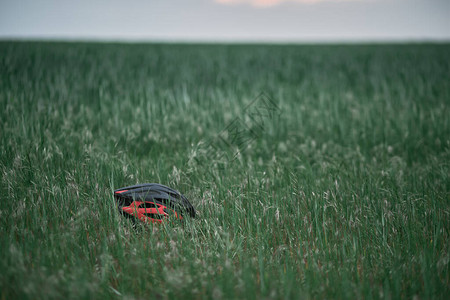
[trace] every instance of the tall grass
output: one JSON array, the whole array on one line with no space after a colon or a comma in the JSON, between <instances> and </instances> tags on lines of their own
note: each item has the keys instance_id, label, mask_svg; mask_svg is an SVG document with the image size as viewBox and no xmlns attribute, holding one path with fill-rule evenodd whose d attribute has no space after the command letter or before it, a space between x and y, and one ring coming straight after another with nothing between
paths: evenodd
<instances>
[{"instance_id":1,"label":"tall grass","mask_svg":"<svg viewBox=\"0 0 450 300\"><path fill-rule=\"evenodd\" d=\"M449 250L450 206L450 54L450 45L272 46L264 45L195 45L0 42L0 196L0 297L5 299L156 298L292 298L447 298L450 294ZM112 194L113 189L142 182L160 182L182 191L199 211L199 218L179 224L141 225L135 228L118 214ZM248 123L244 108L262 92L268 95L279 107L279 117L264 121L264 129L231 161L204 150L235 117ZM220 149L235 154L234 147Z\"/></svg>"}]
</instances>

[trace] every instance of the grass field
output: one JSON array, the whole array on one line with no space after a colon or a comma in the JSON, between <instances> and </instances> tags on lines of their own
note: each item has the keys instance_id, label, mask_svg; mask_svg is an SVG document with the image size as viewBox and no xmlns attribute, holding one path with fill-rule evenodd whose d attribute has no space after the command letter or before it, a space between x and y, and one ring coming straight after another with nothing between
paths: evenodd
<instances>
[{"instance_id":1,"label":"grass field","mask_svg":"<svg viewBox=\"0 0 450 300\"><path fill-rule=\"evenodd\" d=\"M201 298L284 299L321 298L374 299L449 299L450 287L450 45L327 45L319 46L120 44L19 42L0 42L0 223L0 299L132 299ZM143 182L160 182L182 191L198 211L198 218L181 223L132 227L130 222L119 215L111 192L117 188ZM270 98L275 114L260 114L264 122L256 123L249 111L262 111L261 105ZM238 124L233 132L229 124Z\"/></svg>"}]
</instances>

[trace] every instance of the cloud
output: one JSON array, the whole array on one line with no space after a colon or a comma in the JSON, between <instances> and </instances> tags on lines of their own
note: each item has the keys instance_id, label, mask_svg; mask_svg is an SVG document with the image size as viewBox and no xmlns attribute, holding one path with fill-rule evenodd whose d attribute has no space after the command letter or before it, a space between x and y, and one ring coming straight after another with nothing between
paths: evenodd
<instances>
[{"instance_id":1,"label":"cloud","mask_svg":"<svg viewBox=\"0 0 450 300\"><path fill-rule=\"evenodd\" d=\"M249 4L256 7L268 7L277 5L283 3L290 2L307 4L311 4L323 2L333 2L354 1L358 1L356 0L214 0L217 2L221 4L226 4L230 5L235 4Z\"/></svg>"}]
</instances>

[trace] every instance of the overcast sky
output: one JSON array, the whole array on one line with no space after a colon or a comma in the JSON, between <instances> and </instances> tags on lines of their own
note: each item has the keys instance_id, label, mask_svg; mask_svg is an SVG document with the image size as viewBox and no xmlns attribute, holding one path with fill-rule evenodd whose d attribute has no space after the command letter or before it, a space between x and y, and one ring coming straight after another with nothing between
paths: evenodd
<instances>
[{"instance_id":1,"label":"overcast sky","mask_svg":"<svg viewBox=\"0 0 450 300\"><path fill-rule=\"evenodd\" d=\"M131 0L125 1L107 0L0 0L0 38L41 38L123 40L192 41L289 41L293 42L324 41L335 41L450 40L450 0L146 0Z\"/></svg>"}]
</instances>

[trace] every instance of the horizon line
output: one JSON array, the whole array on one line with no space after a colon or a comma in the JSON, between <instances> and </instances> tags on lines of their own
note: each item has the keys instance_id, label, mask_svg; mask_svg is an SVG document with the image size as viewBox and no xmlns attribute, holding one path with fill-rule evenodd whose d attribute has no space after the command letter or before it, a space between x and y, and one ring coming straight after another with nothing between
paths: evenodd
<instances>
[{"instance_id":1,"label":"horizon line","mask_svg":"<svg viewBox=\"0 0 450 300\"><path fill-rule=\"evenodd\" d=\"M0 35L0 42L13 41L22 42L73 42L104 43L118 43L129 44L152 43L183 44L395 44L446 43L450 43L450 37L356 37L327 37L323 38L318 37L302 38L272 38L224 37L220 38L202 37L193 38L189 37L131 37L113 36L109 37L101 36L56 36L18 35Z\"/></svg>"}]
</instances>

